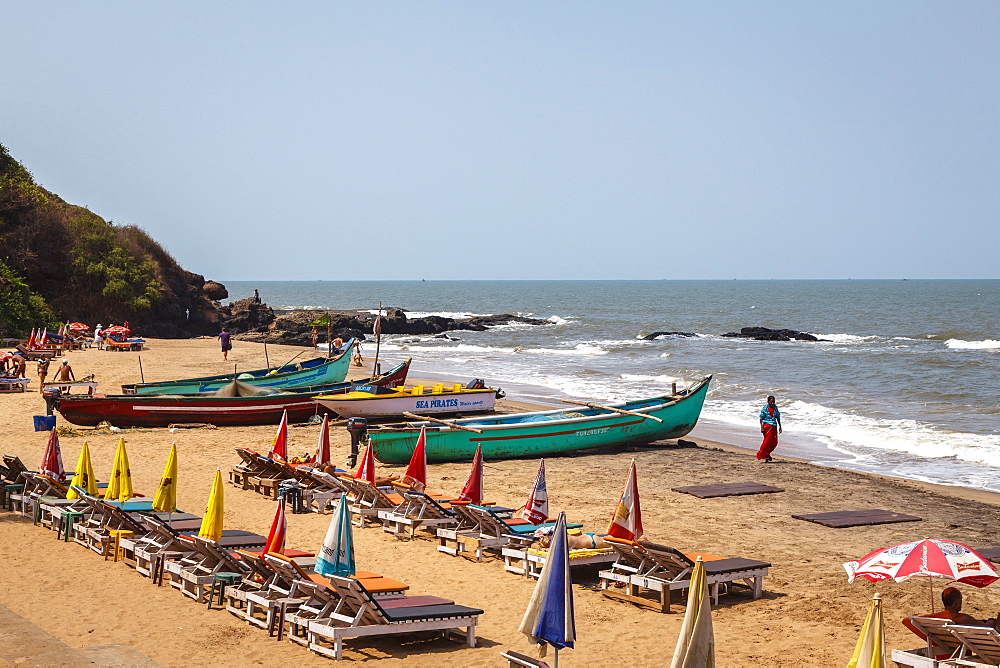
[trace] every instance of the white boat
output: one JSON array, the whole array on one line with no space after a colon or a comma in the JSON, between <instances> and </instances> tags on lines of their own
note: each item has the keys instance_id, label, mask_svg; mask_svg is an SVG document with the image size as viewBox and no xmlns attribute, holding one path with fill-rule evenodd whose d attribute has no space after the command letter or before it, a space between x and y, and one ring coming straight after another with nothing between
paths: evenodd
<instances>
[{"instance_id":1,"label":"white boat","mask_svg":"<svg viewBox=\"0 0 1000 668\"><path fill-rule=\"evenodd\" d=\"M345 394L316 396L314 400L343 417L397 417L407 412L423 415L434 414L453 414L486 412L494 410L495 400L503 395L502 390L485 387L482 381L476 380L466 386L458 384L446 388L443 382L431 387L422 386L388 388L376 386L360 386Z\"/></svg>"}]
</instances>

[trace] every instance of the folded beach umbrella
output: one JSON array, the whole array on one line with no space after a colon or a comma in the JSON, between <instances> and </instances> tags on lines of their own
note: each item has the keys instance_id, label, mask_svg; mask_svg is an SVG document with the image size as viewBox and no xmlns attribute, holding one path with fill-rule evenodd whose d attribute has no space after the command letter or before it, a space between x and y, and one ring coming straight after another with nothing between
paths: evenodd
<instances>
[{"instance_id":1,"label":"folded beach umbrella","mask_svg":"<svg viewBox=\"0 0 1000 668\"><path fill-rule=\"evenodd\" d=\"M39 473L46 475L57 480L62 483L66 483L66 474L63 464L57 431L52 428L43 459L42 463L39 469Z\"/></svg>"},{"instance_id":2,"label":"folded beach umbrella","mask_svg":"<svg viewBox=\"0 0 1000 668\"><path fill-rule=\"evenodd\" d=\"M545 478L544 459L541 459L540 463L534 484L528 500L521 510L521 517L526 520L534 524L538 524L544 522L548 519L548 514L549 510L548 505L547 490Z\"/></svg>"},{"instance_id":3,"label":"folded beach umbrella","mask_svg":"<svg viewBox=\"0 0 1000 668\"><path fill-rule=\"evenodd\" d=\"M164 469L160 484L153 501L153 509L158 512L174 513L176 509L176 483L178 472L178 466L176 450L176 445L172 444Z\"/></svg>"},{"instance_id":4,"label":"folded beach umbrella","mask_svg":"<svg viewBox=\"0 0 1000 668\"><path fill-rule=\"evenodd\" d=\"M221 538L223 531L224 509L224 492L221 471L217 468L214 478L204 517L198 535L208 540L217 541Z\"/></svg>"},{"instance_id":5,"label":"folded beach umbrella","mask_svg":"<svg viewBox=\"0 0 1000 668\"><path fill-rule=\"evenodd\" d=\"M33 349L36 344L36 329L32 328L26 347L29 349Z\"/></svg>"},{"instance_id":6,"label":"folded beach umbrella","mask_svg":"<svg viewBox=\"0 0 1000 668\"><path fill-rule=\"evenodd\" d=\"M366 448L358 468L354 476L355 479L363 479L373 485L376 484L374 459L372 447L370 443Z\"/></svg>"},{"instance_id":7,"label":"folded beach umbrella","mask_svg":"<svg viewBox=\"0 0 1000 668\"><path fill-rule=\"evenodd\" d=\"M425 427L421 425L421 430L405 474L400 482L409 486L417 492L423 492L426 487L427 464L426 453L426 436Z\"/></svg>"},{"instance_id":8,"label":"folded beach umbrella","mask_svg":"<svg viewBox=\"0 0 1000 668\"><path fill-rule=\"evenodd\" d=\"M320 429L319 436L316 460L316 464L329 464L331 461L331 451L329 429L329 414L323 416L323 421Z\"/></svg>"},{"instance_id":9,"label":"folded beach umbrella","mask_svg":"<svg viewBox=\"0 0 1000 668\"><path fill-rule=\"evenodd\" d=\"M853 654L847 665L847 668L886 668L889 664L886 658L886 648L881 594L875 593L871 603Z\"/></svg>"},{"instance_id":10,"label":"folded beach umbrella","mask_svg":"<svg viewBox=\"0 0 1000 668\"><path fill-rule=\"evenodd\" d=\"M356 570L351 522L346 496L341 494L315 565L314 571L323 576L335 575L345 577L353 575Z\"/></svg>"},{"instance_id":11,"label":"folded beach umbrella","mask_svg":"<svg viewBox=\"0 0 1000 668\"><path fill-rule=\"evenodd\" d=\"M715 647L708 585L703 560L699 555L692 573L689 588L687 606L684 618L670 668L715 668Z\"/></svg>"},{"instance_id":12,"label":"folded beach umbrella","mask_svg":"<svg viewBox=\"0 0 1000 668\"><path fill-rule=\"evenodd\" d=\"M71 488L75 486L83 489L90 495L95 497L98 493L98 488L97 481L94 475L88 442L84 441L76 467L75 472L66 495L67 499L75 499L79 498L78 493Z\"/></svg>"},{"instance_id":13,"label":"folded beach umbrella","mask_svg":"<svg viewBox=\"0 0 1000 668\"><path fill-rule=\"evenodd\" d=\"M124 438L120 437L115 453L111 474L104 498L108 501L126 501L134 496L129 463Z\"/></svg>"},{"instance_id":14,"label":"folded beach umbrella","mask_svg":"<svg viewBox=\"0 0 1000 668\"><path fill-rule=\"evenodd\" d=\"M851 583L859 576L874 582L890 579L901 582L915 576L927 577L930 588L931 606L935 606L932 578L942 578L983 588L1000 579L1000 575L988 560L968 546L955 541L935 539L926 539L897 545L873 551L860 559L843 564Z\"/></svg>"},{"instance_id":15,"label":"folded beach umbrella","mask_svg":"<svg viewBox=\"0 0 1000 668\"><path fill-rule=\"evenodd\" d=\"M278 458L282 461L287 461L287 446L288 436L287 409L283 414L277 432L272 442L271 448L268 457Z\"/></svg>"},{"instance_id":16,"label":"folded beach umbrella","mask_svg":"<svg viewBox=\"0 0 1000 668\"><path fill-rule=\"evenodd\" d=\"M477 444L477 448L473 460L469 477L457 499L461 501L466 501L477 505L481 505L483 500L483 462L481 444Z\"/></svg>"},{"instance_id":17,"label":"folded beach umbrella","mask_svg":"<svg viewBox=\"0 0 1000 668\"><path fill-rule=\"evenodd\" d=\"M544 656L546 648L549 644L556 650L555 665L558 666L558 650L565 648L573 648L575 640L575 619L565 514L560 511L548 555L519 628L520 632L528 636L529 641L540 646L540 655Z\"/></svg>"},{"instance_id":18,"label":"folded beach umbrella","mask_svg":"<svg viewBox=\"0 0 1000 668\"><path fill-rule=\"evenodd\" d=\"M639 496L637 486L636 466L633 458L627 477L624 489L611 522L608 533L617 538L634 541L639 539L643 534Z\"/></svg>"},{"instance_id":19,"label":"folded beach umbrella","mask_svg":"<svg viewBox=\"0 0 1000 668\"><path fill-rule=\"evenodd\" d=\"M285 501L283 497L279 496L275 513L262 554L275 553L280 554L284 552L287 529L287 522L285 512Z\"/></svg>"}]
</instances>

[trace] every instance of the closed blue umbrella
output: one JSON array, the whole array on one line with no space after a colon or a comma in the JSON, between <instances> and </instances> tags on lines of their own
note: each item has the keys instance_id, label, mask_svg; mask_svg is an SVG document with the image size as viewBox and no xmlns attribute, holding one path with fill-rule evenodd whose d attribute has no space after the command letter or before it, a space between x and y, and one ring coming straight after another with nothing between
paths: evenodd
<instances>
[{"instance_id":1,"label":"closed blue umbrella","mask_svg":"<svg viewBox=\"0 0 1000 668\"><path fill-rule=\"evenodd\" d=\"M350 515L347 504L346 495L342 494L339 500L323 544L314 567L314 571L324 576L335 575L345 577L353 575L356 571Z\"/></svg>"},{"instance_id":2,"label":"closed blue umbrella","mask_svg":"<svg viewBox=\"0 0 1000 668\"><path fill-rule=\"evenodd\" d=\"M548 644L555 648L555 665L558 666L558 650L565 648L573 648L575 639L575 621L565 513L560 512L547 558L520 626L519 630L526 635L532 643L540 645L542 657Z\"/></svg>"}]
</instances>

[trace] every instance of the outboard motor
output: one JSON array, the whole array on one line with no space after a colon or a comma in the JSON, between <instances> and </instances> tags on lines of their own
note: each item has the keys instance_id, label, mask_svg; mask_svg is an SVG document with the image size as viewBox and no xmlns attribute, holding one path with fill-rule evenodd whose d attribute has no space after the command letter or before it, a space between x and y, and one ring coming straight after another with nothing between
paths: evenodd
<instances>
[{"instance_id":1,"label":"outboard motor","mask_svg":"<svg viewBox=\"0 0 1000 668\"><path fill-rule=\"evenodd\" d=\"M471 380L466 386L466 389L483 389L486 387L484 379L477 379L479 378Z\"/></svg>"},{"instance_id":2,"label":"outboard motor","mask_svg":"<svg viewBox=\"0 0 1000 668\"><path fill-rule=\"evenodd\" d=\"M352 417L347 420L347 429L351 437L351 453L348 460L348 468L354 468L357 464L359 446L366 436L368 428L368 423L366 418Z\"/></svg>"},{"instance_id":3,"label":"outboard motor","mask_svg":"<svg viewBox=\"0 0 1000 668\"><path fill-rule=\"evenodd\" d=\"M59 388L51 388L43 391L42 394L46 404L46 415L50 416L54 414L54 410L58 407L60 392Z\"/></svg>"}]
</instances>

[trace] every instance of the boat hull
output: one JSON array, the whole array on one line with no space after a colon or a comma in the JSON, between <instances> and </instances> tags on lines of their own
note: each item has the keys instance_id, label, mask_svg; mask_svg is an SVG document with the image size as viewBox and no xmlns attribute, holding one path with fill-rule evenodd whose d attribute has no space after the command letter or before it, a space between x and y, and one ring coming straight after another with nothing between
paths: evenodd
<instances>
[{"instance_id":1,"label":"boat hull","mask_svg":"<svg viewBox=\"0 0 1000 668\"><path fill-rule=\"evenodd\" d=\"M478 446L482 447L484 459L498 459L520 457L533 457L605 446L617 446L683 437L692 430L700 416L711 377L707 376L678 397L666 396L614 405L619 408L636 411L660 418L661 422L635 416L592 409L547 411L485 418L467 418L454 421L459 424L482 430L481 434L426 423L426 452L429 461L463 461L472 459ZM377 460L389 464L403 464L409 461L420 431L419 423L411 423L408 428L371 429L367 434Z\"/></svg>"},{"instance_id":2,"label":"boat hull","mask_svg":"<svg viewBox=\"0 0 1000 668\"><path fill-rule=\"evenodd\" d=\"M387 396L374 395L369 398L326 397L317 397L316 401L342 417L358 417L373 418L402 416L405 411L422 415L432 415L483 412L493 411L497 393L490 389L464 392L449 392L441 394L434 394Z\"/></svg>"},{"instance_id":3,"label":"boat hull","mask_svg":"<svg viewBox=\"0 0 1000 668\"><path fill-rule=\"evenodd\" d=\"M64 419L73 424L84 426L94 426L105 420L117 427L162 427L177 423L202 423L220 426L246 426L278 423L286 410L291 422L305 421L312 416L330 414L329 410L317 404L314 398L320 394L349 391L360 385L378 384L387 387L394 387L404 383L409 365L408 361L379 378L304 389L298 392L244 397L223 397L192 395L121 395L105 396L65 395L60 397L57 409Z\"/></svg>"},{"instance_id":4,"label":"boat hull","mask_svg":"<svg viewBox=\"0 0 1000 668\"><path fill-rule=\"evenodd\" d=\"M353 339L340 355L331 359L315 358L301 363L301 369L271 374L270 372L278 368L240 372L236 377L242 382L259 387L284 388L318 386L344 382L350 365L350 353L354 344ZM123 394L188 394L213 392L232 382L233 374L122 386Z\"/></svg>"}]
</instances>

